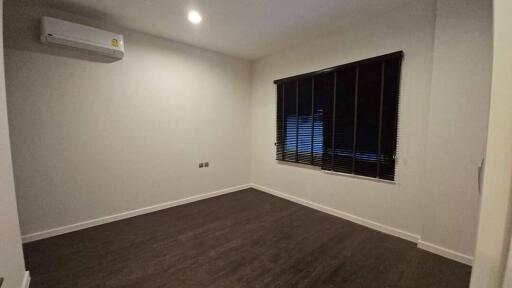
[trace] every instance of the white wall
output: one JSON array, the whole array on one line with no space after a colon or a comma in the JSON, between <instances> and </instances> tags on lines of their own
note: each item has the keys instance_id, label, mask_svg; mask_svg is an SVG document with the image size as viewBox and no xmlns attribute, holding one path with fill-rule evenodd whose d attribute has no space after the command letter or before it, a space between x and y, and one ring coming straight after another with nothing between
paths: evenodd
<instances>
[{"instance_id":1,"label":"white wall","mask_svg":"<svg viewBox=\"0 0 512 288\"><path fill-rule=\"evenodd\" d=\"M433 73L428 136L425 187L424 216L422 236L423 241L473 256L476 243L480 198L478 188L478 166L485 154L491 84L492 64L492 0L437 0L436 36L435 40Z\"/></svg>"},{"instance_id":2,"label":"white wall","mask_svg":"<svg viewBox=\"0 0 512 288\"><path fill-rule=\"evenodd\" d=\"M512 210L512 99L511 95L512 87L512 36L511 32L512 26L512 20L510 16L512 9L512 2L508 0L494 0L494 48L493 71L491 104L487 150L487 161L483 189L481 211L475 260L471 283L471 288L501 288L507 255L509 250ZM512 283L506 282L505 288L511 287ZM512 275L507 275L508 280L512 280ZM512 269L509 268L508 273L512 273Z\"/></svg>"},{"instance_id":3,"label":"white wall","mask_svg":"<svg viewBox=\"0 0 512 288\"><path fill-rule=\"evenodd\" d=\"M4 281L3 288L20 288L25 275L25 268L21 243L18 217L14 186L14 182L12 169L11 152L9 140L9 135L4 74L3 37L0 37L0 216L0 277L5 277ZM3 2L0 2L0 32L2 31L3 21Z\"/></svg>"},{"instance_id":4,"label":"white wall","mask_svg":"<svg viewBox=\"0 0 512 288\"><path fill-rule=\"evenodd\" d=\"M18 7L12 3L7 8L6 59L7 91L16 184L22 234L29 234L123 212L249 183L250 177L249 107L250 101L250 63L245 61L139 33L110 28L125 35L126 55L123 60L110 63L102 58L60 48L44 46L38 42L38 18L42 15L56 16L89 24L87 19L82 19L63 13L31 7ZM199 169L197 163L210 160L210 169Z\"/></svg>"},{"instance_id":5,"label":"white wall","mask_svg":"<svg viewBox=\"0 0 512 288\"><path fill-rule=\"evenodd\" d=\"M254 62L251 69L250 63L177 43L113 27L106 27L126 34L127 56L121 61L111 63L99 57L39 44L37 19L42 15L52 15L93 25L97 22L46 9L19 7L12 2L7 12L6 49L7 85L18 201L23 234L28 234L251 182L376 223L412 240L422 239L423 248L447 250L464 261L473 255L479 198L476 189L476 167L484 150L490 78L490 1L464 1L425 0L410 2L399 9L370 19L363 19L337 32ZM328 174L306 166L282 164L275 161L275 79L392 52L399 50L405 51L401 92L397 184L392 184ZM211 161L212 169L197 169L199 161Z\"/></svg>"},{"instance_id":6,"label":"white wall","mask_svg":"<svg viewBox=\"0 0 512 288\"><path fill-rule=\"evenodd\" d=\"M432 51L434 43L435 1L413 1L401 9L360 23L356 23L334 35L327 35L323 38L263 59L256 62L253 69L252 124L253 151L252 156L252 182L348 213L418 235L421 230L420 207L421 187L427 138L428 114L432 66ZM317 169L310 169L306 167L275 162L275 88L272 80L383 54L403 50L405 54L403 68L400 106L399 165L397 173L397 185L352 178L347 176L325 174Z\"/></svg>"},{"instance_id":7,"label":"white wall","mask_svg":"<svg viewBox=\"0 0 512 288\"><path fill-rule=\"evenodd\" d=\"M484 149L490 78L490 53L491 14L489 1L457 1L456 9L440 0L438 8L435 1L412 1L400 9L370 20L356 23L349 28L258 61L254 64L252 96L252 182L284 193L405 232L401 235L408 238L422 237L421 246L466 262L470 261L474 248L478 208L478 196L476 181L476 168ZM275 161L275 89L272 80L383 54L404 49L405 59L403 66L401 91L397 183L389 184L324 173L306 166L285 164ZM440 172L434 172L426 168L439 165ZM447 150L439 143L440 139L446 142ZM454 17L448 22L448 13L453 13ZM462 146L460 140L472 142ZM453 177L443 174L447 169ZM431 140L429 136L443 138ZM436 20L436 8L440 18Z\"/></svg>"}]
</instances>

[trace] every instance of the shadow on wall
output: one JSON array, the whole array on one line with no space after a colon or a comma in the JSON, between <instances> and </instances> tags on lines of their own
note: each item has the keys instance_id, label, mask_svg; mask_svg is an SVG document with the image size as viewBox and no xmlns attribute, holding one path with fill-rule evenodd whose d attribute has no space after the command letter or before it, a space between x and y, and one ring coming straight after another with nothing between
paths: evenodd
<instances>
[{"instance_id":1,"label":"shadow on wall","mask_svg":"<svg viewBox=\"0 0 512 288\"><path fill-rule=\"evenodd\" d=\"M67 11L80 11L81 15L88 15L87 18L78 17L68 13L51 8L44 8L26 0L19 1L13 0L9 0L5 2L4 13L4 47L7 49L13 49L27 51L52 55L99 63L112 63L119 60L87 51L64 46L42 44L40 38L40 21L42 16L48 16L112 31L116 33L115 29L103 25L99 26L90 20L101 22L109 16L102 12L79 6L76 4L71 4L59 6ZM47 7L53 7L59 2L53 1L49 1Z\"/></svg>"}]
</instances>

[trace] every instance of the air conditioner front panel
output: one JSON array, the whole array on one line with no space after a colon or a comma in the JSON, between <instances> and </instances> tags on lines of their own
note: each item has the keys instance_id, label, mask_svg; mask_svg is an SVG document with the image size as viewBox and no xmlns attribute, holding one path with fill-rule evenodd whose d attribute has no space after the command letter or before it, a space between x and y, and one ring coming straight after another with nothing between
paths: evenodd
<instances>
[{"instance_id":1,"label":"air conditioner front panel","mask_svg":"<svg viewBox=\"0 0 512 288\"><path fill-rule=\"evenodd\" d=\"M41 39L43 43L50 43L67 46L91 51L116 58L122 58L124 55L124 39L123 35L114 33L91 27L62 20L49 17L43 17L41 21Z\"/></svg>"}]
</instances>

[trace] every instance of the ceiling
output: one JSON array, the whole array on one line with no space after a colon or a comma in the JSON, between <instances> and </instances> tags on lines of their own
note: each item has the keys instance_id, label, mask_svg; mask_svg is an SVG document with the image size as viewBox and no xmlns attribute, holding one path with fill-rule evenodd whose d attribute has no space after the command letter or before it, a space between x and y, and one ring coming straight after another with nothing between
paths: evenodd
<instances>
[{"instance_id":1,"label":"ceiling","mask_svg":"<svg viewBox=\"0 0 512 288\"><path fill-rule=\"evenodd\" d=\"M255 59L272 54L301 42L310 40L350 24L359 19L366 19L389 11L410 0L44 0L45 4L57 9L87 17L93 17L112 24L161 37L170 39L246 59ZM197 26L187 22L187 12L190 8L200 12L204 21Z\"/></svg>"}]
</instances>

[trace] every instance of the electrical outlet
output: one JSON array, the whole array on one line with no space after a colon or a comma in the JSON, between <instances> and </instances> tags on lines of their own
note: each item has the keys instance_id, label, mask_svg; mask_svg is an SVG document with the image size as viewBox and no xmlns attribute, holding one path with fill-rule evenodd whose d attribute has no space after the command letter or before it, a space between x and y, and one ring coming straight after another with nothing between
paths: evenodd
<instances>
[{"instance_id":1,"label":"electrical outlet","mask_svg":"<svg viewBox=\"0 0 512 288\"><path fill-rule=\"evenodd\" d=\"M208 168L209 166L209 162L205 162L204 165L205 168Z\"/></svg>"},{"instance_id":2,"label":"electrical outlet","mask_svg":"<svg viewBox=\"0 0 512 288\"><path fill-rule=\"evenodd\" d=\"M199 163L199 168L203 168L204 167L204 163Z\"/></svg>"}]
</instances>

